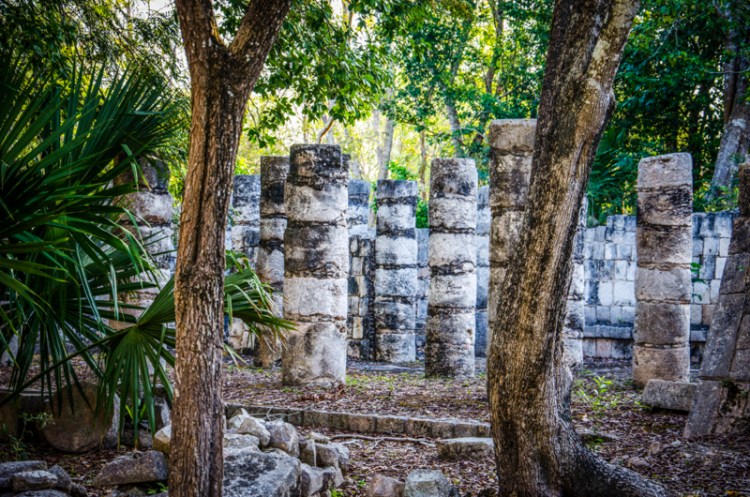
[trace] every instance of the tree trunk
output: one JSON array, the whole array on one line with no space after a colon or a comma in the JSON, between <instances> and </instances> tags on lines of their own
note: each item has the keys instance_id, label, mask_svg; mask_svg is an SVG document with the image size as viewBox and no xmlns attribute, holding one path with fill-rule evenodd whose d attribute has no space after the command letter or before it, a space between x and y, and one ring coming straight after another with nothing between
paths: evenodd
<instances>
[{"instance_id":1,"label":"tree trunk","mask_svg":"<svg viewBox=\"0 0 750 497\"><path fill-rule=\"evenodd\" d=\"M750 60L742 54L740 48L750 43L750 27L740 20L750 18L750 12L732 12L728 13L729 22L735 24L727 37L727 49L735 56L724 66L724 111L724 128L716 161L711 186L711 196L715 197L721 194L721 190L730 188L733 180L736 176L738 164L744 161L750 145L750 103L747 99L748 81L748 73L750 73ZM750 10L750 8L736 5L734 11L742 8Z\"/></svg>"},{"instance_id":2,"label":"tree trunk","mask_svg":"<svg viewBox=\"0 0 750 497\"><path fill-rule=\"evenodd\" d=\"M614 106L612 84L632 22L638 7L638 0L556 0L537 126L528 208L525 212L521 240L513 250L513 261L503 285L503 297L498 305L488 364L488 388L500 494L506 496L641 496L666 495L662 489L631 471L607 463L586 448L573 430L570 411L571 373L564 367L562 331L571 269L571 252L583 195L601 134Z\"/></svg>"},{"instance_id":3,"label":"tree trunk","mask_svg":"<svg viewBox=\"0 0 750 497\"><path fill-rule=\"evenodd\" d=\"M222 496L223 461L223 406L221 388L224 316L223 281L225 266L225 230L236 157L246 102L290 6L290 0L256 0L251 3L233 42L227 47L218 36L211 3L195 0L177 0L176 4L191 77L192 118L188 166L180 224L180 233L175 281L176 329L177 334L172 448L170 455L170 473L169 490L173 497L201 496L218 497Z\"/></svg>"},{"instance_id":4,"label":"tree trunk","mask_svg":"<svg viewBox=\"0 0 750 497\"><path fill-rule=\"evenodd\" d=\"M388 179L388 168L391 156L393 142L395 123L392 119L386 117L385 127L383 132L381 145L377 148L378 166L378 179Z\"/></svg>"}]
</instances>

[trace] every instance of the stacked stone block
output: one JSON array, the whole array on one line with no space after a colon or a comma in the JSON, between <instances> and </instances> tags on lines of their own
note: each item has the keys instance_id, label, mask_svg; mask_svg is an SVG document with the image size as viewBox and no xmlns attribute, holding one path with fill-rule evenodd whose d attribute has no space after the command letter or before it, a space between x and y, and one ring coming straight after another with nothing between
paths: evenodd
<instances>
[{"instance_id":1,"label":"stacked stone block","mask_svg":"<svg viewBox=\"0 0 750 497\"><path fill-rule=\"evenodd\" d=\"M501 298L503 285L514 249L520 237L524 214L527 204L533 154L536 120L532 119L494 120L490 126L490 141L491 151L489 203L491 212L490 243L489 261L490 265L490 276L488 292L488 323L487 344L491 345L495 315Z\"/></svg>"},{"instance_id":2,"label":"stacked stone block","mask_svg":"<svg viewBox=\"0 0 750 497\"><path fill-rule=\"evenodd\" d=\"M690 326L692 239L692 160L689 154L672 154L644 159L639 163L638 186L636 295L636 314L634 332L633 365L633 380L636 385L643 386L650 380L687 381L689 374L690 352L689 348Z\"/></svg>"},{"instance_id":3,"label":"stacked stone block","mask_svg":"<svg viewBox=\"0 0 750 497\"><path fill-rule=\"evenodd\" d=\"M718 304L714 312L704 358L699 375L700 380L694 396L685 432L686 437L695 437L716 434L745 432L750 424L750 162L739 167L740 187L739 216L735 219L733 233L723 274Z\"/></svg>"},{"instance_id":4,"label":"stacked stone block","mask_svg":"<svg viewBox=\"0 0 750 497\"><path fill-rule=\"evenodd\" d=\"M430 230L427 228L417 228L417 236L418 254L417 258L418 270L418 281L416 311L416 353L418 359L423 360L425 347L427 314L430 280L429 251L429 236Z\"/></svg>"},{"instance_id":5,"label":"stacked stone block","mask_svg":"<svg viewBox=\"0 0 750 497\"><path fill-rule=\"evenodd\" d=\"M174 271L176 259L173 224L173 200L167 189L169 181L169 170L164 164L142 161L140 165L142 174L138 179L138 191L122 197L119 201L121 205L129 210L135 220L124 216L120 221L123 226L135 236L140 238L146 251L152 258L156 267L154 271L140 275L142 279L153 282L157 287L136 291L126 295L121 295L121 299L125 302L147 308ZM115 181L119 183L132 183L134 179L131 174L126 174ZM123 328L130 325L124 322L110 321L110 325L115 328ZM129 313L140 314L140 312L128 311Z\"/></svg>"},{"instance_id":6,"label":"stacked stone block","mask_svg":"<svg viewBox=\"0 0 750 497\"><path fill-rule=\"evenodd\" d=\"M287 219L284 202L284 190L289 168L289 156L263 156L260 160L260 222L259 245L257 257L257 273L261 281L270 285L274 291L273 300L279 315L283 316L284 249L284 236L287 224ZM280 344L276 337L266 336L259 340L256 355L256 365L265 368L271 367L281 356Z\"/></svg>"},{"instance_id":7,"label":"stacked stone block","mask_svg":"<svg viewBox=\"0 0 750 497\"><path fill-rule=\"evenodd\" d=\"M605 225L586 229L584 237L584 284L585 318L583 351L584 357L611 358L632 358L632 342L633 324L635 320L636 220L633 216L609 216Z\"/></svg>"},{"instance_id":8,"label":"stacked stone block","mask_svg":"<svg viewBox=\"0 0 750 497\"><path fill-rule=\"evenodd\" d=\"M415 340L417 281L417 253L416 224L417 182L401 180L379 180L377 187L377 235L375 247L375 295L374 310L376 325L375 358L380 361L393 362L407 362L415 360Z\"/></svg>"},{"instance_id":9,"label":"stacked stone block","mask_svg":"<svg viewBox=\"0 0 750 497\"><path fill-rule=\"evenodd\" d=\"M491 218L489 204L489 185L478 188L477 199L477 210L475 243L476 247L476 265L477 283L475 333L475 356L480 357L485 357L487 348L487 335L488 325L487 308L489 277L489 241Z\"/></svg>"},{"instance_id":10,"label":"stacked stone block","mask_svg":"<svg viewBox=\"0 0 750 497\"><path fill-rule=\"evenodd\" d=\"M342 161L340 147L333 145L293 145L290 151L290 167L284 194L285 208L288 220L284 238L285 255L284 294L284 317L296 323L296 330L287 333L286 342L282 350L282 382L288 385L311 385L332 386L345 382L347 347L347 329L349 241L347 223L348 189L348 171Z\"/></svg>"},{"instance_id":11,"label":"stacked stone block","mask_svg":"<svg viewBox=\"0 0 750 497\"><path fill-rule=\"evenodd\" d=\"M244 254L250 262L251 266L255 268L260 237L260 202L261 180L259 175L236 175L234 179L231 218L232 222L231 233L231 249Z\"/></svg>"},{"instance_id":12,"label":"stacked stone block","mask_svg":"<svg viewBox=\"0 0 750 497\"><path fill-rule=\"evenodd\" d=\"M349 309L347 321L348 331L348 356L356 358L371 359L374 340L374 322L372 314L372 307L374 296L374 229L368 228L369 214L370 183L362 180L350 180L349 185L348 223L349 229L349 265L350 269L348 289L349 295Z\"/></svg>"},{"instance_id":13,"label":"stacked stone block","mask_svg":"<svg viewBox=\"0 0 750 497\"><path fill-rule=\"evenodd\" d=\"M691 308L691 314L692 340L698 343L705 342L706 332L710 326L712 315L719 297L719 292L723 271L727 261L732 233L733 213L729 211L714 213L699 213L693 215L693 261L694 265L693 284L693 302Z\"/></svg>"},{"instance_id":14,"label":"stacked stone block","mask_svg":"<svg viewBox=\"0 0 750 497\"><path fill-rule=\"evenodd\" d=\"M585 315L584 290L585 281L584 266L584 240L586 225L587 202L585 198L579 213L578 227L575 235L572 256L572 272L563 331L564 349L564 361L571 368L578 368L583 362L583 339Z\"/></svg>"},{"instance_id":15,"label":"stacked stone block","mask_svg":"<svg viewBox=\"0 0 750 497\"><path fill-rule=\"evenodd\" d=\"M427 376L469 377L474 375L474 337L476 322L476 247L475 243L477 192L477 169L472 159L434 159L431 166L429 216L430 234L429 242L430 286L426 332L425 361L425 372Z\"/></svg>"}]
</instances>

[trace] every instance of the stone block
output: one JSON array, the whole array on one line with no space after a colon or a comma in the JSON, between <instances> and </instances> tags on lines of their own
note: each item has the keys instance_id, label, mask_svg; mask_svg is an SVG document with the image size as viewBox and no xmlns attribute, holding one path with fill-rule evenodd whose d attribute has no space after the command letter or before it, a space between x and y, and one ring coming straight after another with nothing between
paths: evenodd
<instances>
[{"instance_id":1,"label":"stone block","mask_svg":"<svg viewBox=\"0 0 750 497\"><path fill-rule=\"evenodd\" d=\"M417 265L418 248L417 241L415 237L400 236L396 237L384 236L379 236L376 241L375 256L375 263L378 265Z\"/></svg>"},{"instance_id":2,"label":"stone block","mask_svg":"<svg viewBox=\"0 0 750 497\"><path fill-rule=\"evenodd\" d=\"M721 287L721 293L729 294L745 292L750 285L750 253L738 254L733 256L728 259L723 273Z\"/></svg>"},{"instance_id":3,"label":"stone block","mask_svg":"<svg viewBox=\"0 0 750 497\"><path fill-rule=\"evenodd\" d=\"M689 340L690 322L690 306L685 304L675 304L651 302L637 302L634 332L634 340L636 344L666 345L675 345L684 344Z\"/></svg>"},{"instance_id":4,"label":"stone block","mask_svg":"<svg viewBox=\"0 0 750 497\"><path fill-rule=\"evenodd\" d=\"M638 163L638 188L659 188L667 186L692 186L692 157L687 153L677 153L645 158Z\"/></svg>"},{"instance_id":5,"label":"stone block","mask_svg":"<svg viewBox=\"0 0 750 497\"><path fill-rule=\"evenodd\" d=\"M439 458L446 461L454 461L477 460L494 456L494 445L491 438L466 437L464 438L459 438L439 440L436 444Z\"/></svg>"},{"instance_id":6,"label":"stone block","mask_svg":"<svg viewBox=\"0 0 750 497\"><path fill-rule=\"evenodd\" d=\"M286 333L286 346L282 348L282 382L287 385L306 385L333 386L341 384L345 378L347 345L346 336L346 328L344 323L329 322L316 320L316 322L297 322L297 329Z\"/></svg>"},{"instance_id":7,"label":"stone block","mask_svg":"<svg viewBox=\"0 0 750 497\"><path fill-rule=\"evenodd\" d=\"M600 282L598 289L598 300L601 305L607 307L614 305L614 287L612 283L608 282Z\"/></svg>"},{"instance_id":8,"label":"stone block","mask_svg":"<svg viewBox=\"0 0 750 497\"><path fill-rule=\"evenodd\" d=\"M536 128L536 119L505 119L492 121L490 125L490 136L489 143L495 153L520 155L533 153L535 132Z\"/></svg>"},{"instance_id":9,"label":"stone block","mask_svg":"<svg viewBox=\"0 0 750 497\"><path fill-rule=\"evenodd\" d=\"M450 482L440 471L434 470L419 469L411 472L407 477L405 485L403 497L456 497L458 493L454 486Z\"/></svg>"},{"instance_id":10,"label":"stone block","mask_svg":"<svg viewBox=\"0 0 750 497\"><path fill-rule=\"evenodd\" d=\"M651 226L685 226L689 227L692 219L692 185L688 185L663 187L654 190L638 190L638 227Z\"/></svg>"},{"instance_id":11,"label":"stone block","mask_svg":"<svg viewBox=\"0 0 750 497\"><path fill-rule=\"evenodd\" d=\"M403 494L405 484L401 481L390 477L378 474L373 477L368 484L366 491L366 497L401 497Z\"/></svg>"},{"instance_id":12,"label":"stone block","mask_svg":"<svg viewBox=\"0 0 750 497\"><path fill-rule=\"evenodd\" d=\"M134 452L119 456L105 465L96 476L92 482L92 486L107 486L166 481L168 472L167 463L164 454L153 450L144 452Z\"/></svg>"},{"instance_id":13,"label":"stone block","mask_svg":"<svg viewBox=\"0 0 750 497\"><path fill-rule=\"evenodd\" d=\"M669 269L649 268L639 266L636 272L635 287L636 299L640 301L670 302L677 303L688 303L691 299L692 283L690 270L688 266L684 267L674 267Z\"/></svg>"},{"instance_id":14,"label":"stone block","mask_svg":"<svg viewBox=\"0 0 750 497\"><path fill-rule=\"evenodd\" d=\"M415 361L416 356L415 333L397 333L387 332L389 333L379 332L376 338L376 350L375 355L377 360L395 363L403 363Z\"/></svg>"},{"instance_id":15,"label":"stone block","mask_svg":"<svg viewBox=\"0 0 750 497\"><path fill-rule=\"evenodd\" d=\"M635 386L644 387L648 381L654 379L660 379L670 381L688 381L690 360L689 346L670 348L645 347L636 344L633 348L633 379Z\"/></svg>"},{"instance_id":16,"label":"stone block","mask_svg":"<svg viewBox=\"0 0 750 497\"><path fill-rule=\"evenodd\" d=\"M690 264L692 260L692 229L688 226L679 226L666 229L659 229L649 226L642 226L637 231L637 252L639 265Z\"/></svg>"},{"instance_id":17,"label":"stone block","mask_svg":"<svg viewBox=\"0 0 750 497\"><path fill-rule=\"evenodd\" d=\"M242 497L252 495L282 497L293 497L298 495L298 486L301 464L299 460L281 452L263 452L246 449L239 449L225 454L224 463L223 497Z\"/></svg>"},{"instance_id":18,"label":"stone block","mask_svg":"<svg viewBox=\"0 0 750 497\"><path fill-rule=\"evenodd\" d=\"M613 303L616 305L632 305L635 303L634 284L629 281L615 281L613 285Z\"/></svg>"},{"instance_id":19,"label":"stone block","mask_svg":"<svg viewBox=\"0 0 750 497\"><path fill-rule=\"evenodd\" d=\"M285 257L284 261L285 273L297 276L314 276L318 279L329 278L346 278L349 273L349 264L348 236L346 226L328 226L323 229L319 226L307 223L290 222L286 229L284 246L285 250Z\"/></svg>"},{"instance_id":20,"label":"stone block","mask_svg":"<svg viewBox=\"0 0 750 497\"><path fill-rule=\"evenodd\" d=\"M376 219L376 230L377 236L390 236L394 234L400 234L408 232L410 234L415 233L416 215L416 205L417 199L413 196L413 200L408 203L378 203L378 207Z\"/></svg>"},{"instance_id":21,"label":"stone block","mask_svg":"<svg viewBox=\"0 0 750 497\"><path fill-rule=\"evenodd\" d=\"M302 318L311 318L315 316L329 316L333 318L346 320L348 305L348 283L346 278L329 278L325 279L310 277L303 277L293 276L287 273L284 288L285 307L284 312L285 317L294 320L298 320Z\"/></svg>"},{"instance_id":22,"label":"stone block","mask_svg":"<svg viewBox=\"0 0 750 497\"><path fill-rule=\"evenodd\" d=\"M471 267L472 271L459 274L452 274L448 275L438 274L431 275L430 284L430 293L428 298L429 306L449 307L467 309L474 309L476 306L476 275Z\"/></svg>"},{"instance_id":23,"label":"stone block","mask_svg":"<svg viewBox=\"0 0 750 497\"><path fill-rule=\"evenodd\" d=\"M416 267L390 268L384 268L380 267L375 269L375 282L374 287L376 296L388 296L412 298L417 294L418 271Z\"/></svg>"},{"instance_id":24,"label":"stone block","mask_svg":"<svg viewBox=\"0 0 750 497\"><path fill-rule=\"evenodd\" d=\"M429 206L429 223L431 231L475 230L476 226L476 205L474 197L456 197L431 198Z\"/></svg>"},{"instance_id":25,"label":"stone block","mask_svg":"<svg viewBox=\"0 0 750 497\"><path fill-rule=\"evenodd\" d=\"M163 193L147 190L143 190L123 196L117 202L123 207L129 210L136 218L139 224L146 224L155 226L166 225L171 225L174 213L172 196L167 193ZM121 220L128 225L131 221L128 216L122 216Z\"/></svg>"},{"instance_id":26,"label":"stone block","mask_svg":"<svg viewBox=\"0 0 750 497\"><path fill-rule=\"evenodd\" d=\"M428 315L426 325L427 339L428 343L433 342L437 344L466 345L473 345L476 319L474 310L467 312L457 312L453 310L448 310L445 312L435 313Z\"/></svg>"},{"instance_id":27,"label":"stone block","mask_svg":"<svg viewBox=\"0 0 750 497\"><path fill-rule=\"evenodd\" d=\"M677 382L652 379L647 383L641 396L641 402L647 405L658 408L683 412L689 412L691 407L693 396L696 388L696 384L687 382Z\"/></svg>"}]
</instances>

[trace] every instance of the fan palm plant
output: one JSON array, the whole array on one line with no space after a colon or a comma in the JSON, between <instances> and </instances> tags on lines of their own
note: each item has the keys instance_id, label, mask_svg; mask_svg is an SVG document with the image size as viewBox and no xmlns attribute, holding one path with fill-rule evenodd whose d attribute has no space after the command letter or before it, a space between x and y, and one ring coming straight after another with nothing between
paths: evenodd
<instances>
[{"instance_id":1,"label":"fan palm plant","mask_svg":"<svg viewBox=\"0 0 750 497\"><path fill-rule=\"evenodd\" d=\"M72 360L78 357L100 380L100 407L109 408L115 395L120 395L122 410L129 409L136 421L144 410L153 428L153 389L158 381L172 394L164 364L172 363L174 307L171 281L160 290L152 306L145 310L122 299L123 294L153 287L157 282L142 240L119 223L132 215L115 200L138 189L140 171L136 158L158 153L186 123L178 95L156 80L141 78L137 69L107 78L104 69L76 69L62 82L53 74L32 74L17 53L1 53L0 58L0 351L14 352L11 390L16 393L39 383L44 396L62 403L63 386L79 385L79 373ZM237 317L266 324L275 330L290 326L274 316L267 290L252 272L244 271L227 277L227 306ZM115 181L128 173L134 182ZM112 320L126 324L124 329L113 328ZM10 350L15 337L17 351Z\"/></svg>"}]
</instances>

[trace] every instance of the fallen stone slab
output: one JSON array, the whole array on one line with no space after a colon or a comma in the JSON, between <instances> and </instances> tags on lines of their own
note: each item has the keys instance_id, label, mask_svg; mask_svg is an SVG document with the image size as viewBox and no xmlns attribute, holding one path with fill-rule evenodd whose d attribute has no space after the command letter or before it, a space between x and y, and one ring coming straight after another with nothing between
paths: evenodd
<instances>
[{"instance_id":1,"label":"fallen stone slab","mask_svg":"<svg viewBox=\"0 0 750 497\"><path fill-rule=\"evenodd\" d=\"M367 497L401 497L403 494L405 485L402 481L383 475L378 474L370 481L367 487L366 492Z\"/></svg>"},{"instance_id":2,"label":"fallen stone slab","mask_svg":"<svg viewBox=\"0 0 750 497\"><path fill-rule=\"evenodd\" d=\"M473 460L494 456L494 445L491 438L467 437L463 438L446 439L435 442L440 459L448 461L467 460Z\"/></svg>"},{"instance_id":3,"label":"fallen stone slab","mask_svg":"<svg viewBox=\"0 0 750 497\"><path fill-rule=\"evenodd\" d=\"M691 407L693 396L696 388L696 384L687 382L675 382L656 379L652 379L647 383L641 396L641 402L647 405L658 408L676 411L689 412Z\"/></svg>"},{"instance_id":4,"label":"fallen stone slab","mask_svg":"<svg viewBox=\"0 0 750 497\"><path fill-rule=\"evenodd\" d=\"M151 450L144 452L135 452L118 457L104 466L94 479L92 483L93 486L110 486L163 481L167 480L168 470L166 458L161 452Z\"/></svg>"},{"instance_id":5,"label":"fallen stone slab","mask_svg":"<svg viewBox=\"0 0 750 497\"><path fill-rule=\"evenodd\" d=\"M411 472L407 477L405 484L403 496L406 497L459 497L458 491L449 481L441 471L433 470L420 469Z\"/></svg>"},{"instance_id":6,"label":"fallen stone slab","mask_svg":"<svg viewBox=\"0 0 750 497\"><path fill-rule=\"evenodd\" d=\"M436 438L443 439L467 437L490 437L490 423L445 418L447 419L415 418L393 415L366 414L343 412L336 412L249 405L251 406L229 405L226 413L236 413L243 407L253 416L262 418L267 417L280 418L293 425L314 428L321 428L358 433L380 433L397 435L401 434L416 437Z\"/></svg>"},{"instance_id":7,"label":"fallen stone slab","mask_svg":"<svg viewBox=\"0 0 750 497\"><path fill-rule=\"evenodd\" d=\"M0 463L0 490L9 489L11 488L11 480L14 475L21 472L39 470L46 470L48 466L45 461L35 460L29 461L13 461L2 463Z\"/></svg>"},{"instance_id":8,"label":"fallen stone slab","mask_svg":"<svg viewBox=\"0 0 750 497\"><path fill-rule=\"evenodd\" d=\"M53 489L58 485L58 477L52 472L45 470L32 470L16 473L11 479L11 486L14 492L21 492L34 490Z\"/></svg>"},{"instance_id":9,"label":"fallen stone slab","mask_svg":"<svg viewBox=\"0 0 750 497\"><path fill-rule=\"evenodd\" d=\"M295 497L300 473L301 464L299 460L280 451L263 452L252 449L237 449L224 452L224 464L223 497Z\"/></svg>"}]
</instances>

